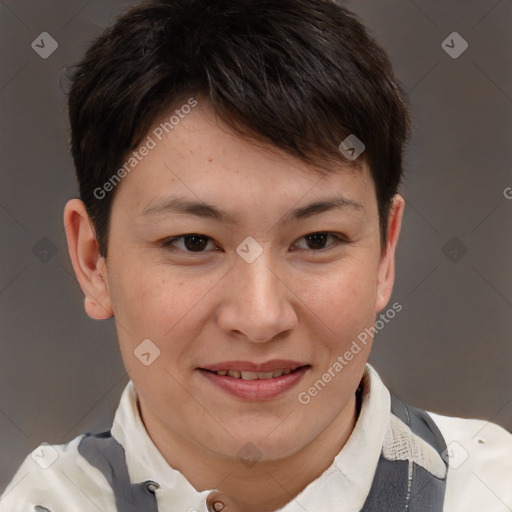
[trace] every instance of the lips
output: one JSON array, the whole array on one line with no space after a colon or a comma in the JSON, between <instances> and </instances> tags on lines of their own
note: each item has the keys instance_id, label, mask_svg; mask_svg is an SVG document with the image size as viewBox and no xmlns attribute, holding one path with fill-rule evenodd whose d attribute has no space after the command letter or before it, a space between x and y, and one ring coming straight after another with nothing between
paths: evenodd
<instances>
[{"instance_id":1,"label":"lips","mask_svg":"<svg viewBox=\"0 0 512 512\"><path fill-rule=\"evenodd\" d=\"M297 361L285 360L274 360L259 364L246 361L230 361L207 366L198 369L203 376L216 387L239 398L253 400L262 400L275 398L296 386L311 366Z\"/></svg>"},{"instance_id":2,"label":"lips","mask_svg":"<svg viewBox=\"0 0 512 512\"><path fill-rule=\"evenodd\" d=\"M214 373L221 376L226 376L238 379L249 380L254 380L259 379L264 380L279 377L283 375L287 375L294 371L290 368L285 368L267 372L253 372L247 371L225 370L221 370Z\"/></svg>"},{"instance_id":3,"label":"lips","mask_svg":"<svg viewBox=\"0 0 512 512\"><path fill-rule=\"evenodd\" d=\"M288 370L293 371L302 366L307 366L307 363L290 360L276 359L262 363L256 363L248 361L230 361L222 362L211 365L205 366L199 369L207 370L215 373L217 372L230 371L234 372L261 373L261 374Z\"/></svg>"}]
</instances>

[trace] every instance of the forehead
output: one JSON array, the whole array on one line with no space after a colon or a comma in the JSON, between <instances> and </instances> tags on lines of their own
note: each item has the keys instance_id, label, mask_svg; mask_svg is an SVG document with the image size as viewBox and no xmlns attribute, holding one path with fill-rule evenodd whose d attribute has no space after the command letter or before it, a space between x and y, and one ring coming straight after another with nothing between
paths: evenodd
<instances>
[{"instance_id":1,"label":"forehead","mask_svg":"<svg viewBox=\"0 0 512 512\"><path fill-rule=\"evenodd\" d=\"M252 202L255 211L261 212L256 203L263 201L296 203L302 198L310 204L312 200L338 197L339 202L354 206L371 200L375 197L373 181L366 165L355 168L338 165L328 171L305 162L275 147L236 134L216 116L209 104L203 101L192 108L181 110L174 108L157 119L142 142L136 164L123 181L121 195L131 202L135 201L140 212L146 212L157 207L171 191L176 198L218 205L239 203L248 205Z\"/></svg>"}]
</instances>

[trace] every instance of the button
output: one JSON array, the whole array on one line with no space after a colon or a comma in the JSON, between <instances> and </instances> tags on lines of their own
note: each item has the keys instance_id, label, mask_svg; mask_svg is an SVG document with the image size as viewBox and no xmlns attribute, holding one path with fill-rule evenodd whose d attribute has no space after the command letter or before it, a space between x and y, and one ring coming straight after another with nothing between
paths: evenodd
<instances>
[{"instance_id":1,"label":"button","mask_svg":"<svg viewBox=\"0 0 512 512\"><path fill-rule=\"evenodd\" d=\"M208 496L206 500L207 508L208 512L220 512L225 510L226 506L224 497L221 492L212 491Z\"/></svg>"},{"instance_id":2,"label":"button","mask_svg":"<svg viewBox=\"0 0 512 512\"><path fill-rule=\"evenodd\" d=\"M146 488L148 491L154 494L155 492L160 486L157 482L150 480L145 482Z\"/></svg>"},{"instance_id":3,"label":"button","mask_svg":"<svg viewBox=\"0 0 512 512\"><path fill-rule=\"evenodd\" d=\"M206 499L206 503L208 512L242 512L235 507L231 499L225 494L219 491L212 491Z\"/></svg>"},{"instance_id":4,"label":"button","mask_svg":"<svg viewBox=\"0 0 512 512\"><path fill-rule=\"evenodd\" d=\"M212 490L208 495L204 503L206 507L207 512L247 512L238 505L236 505L230 497L224 493L218 490Z\"/></svg>"}]
</instances>

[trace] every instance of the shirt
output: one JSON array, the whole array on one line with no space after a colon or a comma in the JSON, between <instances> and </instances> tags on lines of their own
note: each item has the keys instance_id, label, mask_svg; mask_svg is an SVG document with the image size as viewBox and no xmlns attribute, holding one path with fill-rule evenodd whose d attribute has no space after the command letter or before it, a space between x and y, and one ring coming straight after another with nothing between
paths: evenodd
<instances>
[{"instance_id":1,"label":"shirt","mask_svg":"<svg viewBox=\"0 0 512 512\"><path fill-rule=\"evenodd\" d=\"M441 479L447 474L445 460L449 462L443 512L512 512L512 435L500 426L484 420L455 418L427 412L442 433L447 445L446 458L417 436L400 420L390 412L391 395L373 367L367 364L361 383L362 396L360 412L353 432L330 466L278 512L360 512L369 492L380 456L411 459ZM0 512L113 512L117 510L114 493L103 473L87 461L77 450L84 434L65 444L55 445L42 444L27 456L0 499ZM208 512L216 489L197 491L180 472L170 466L148 435L139 413L137 391L130 380L123 392L111 429L111 435L124 449L129 478L132 483L143 482L153 488L159 511Z\"/></svg>"}]
</instances>

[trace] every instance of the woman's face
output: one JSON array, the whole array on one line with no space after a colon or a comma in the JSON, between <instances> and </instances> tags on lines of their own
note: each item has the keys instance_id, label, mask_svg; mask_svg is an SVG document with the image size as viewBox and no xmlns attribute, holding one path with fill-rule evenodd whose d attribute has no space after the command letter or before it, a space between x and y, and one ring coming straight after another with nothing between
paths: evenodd
<instances>
[{"instance_id":1,"label":"woman's face","mask_svg":"<svg viewBox=\"0 0 512 512\"><path fill-rule=\"evenodd\" d=\"M354 395L366 363L372 340L338 371L331 371L337 360L347 352L358 335L374 324L376 313L386 305L392 288L394 236L382 254L379 236L379 222L374 184L367 168L356 170L340 167L323 179L296 158L240 138L216 121L209 106L202 101L167 132L156 124L143 142L148 148L118 186L112 208L106 276L108 295L117 326L123 360L139 394L141 409L146 426L228 457L240 457L248 447L266 461L292 455L319 436L335 420L353 412ZM390 220L400 218L402 205L399 198ZM313 396L307 391L321 380L325 383ZM332 378L326 384L324 374L330 370Z\"/></svg>"}]
</instances>

